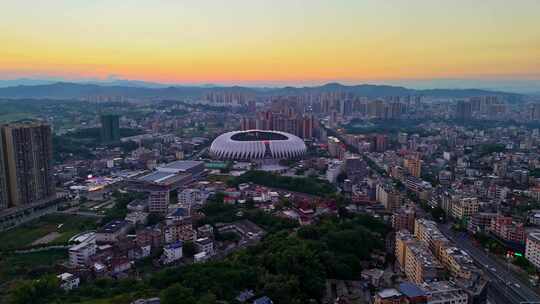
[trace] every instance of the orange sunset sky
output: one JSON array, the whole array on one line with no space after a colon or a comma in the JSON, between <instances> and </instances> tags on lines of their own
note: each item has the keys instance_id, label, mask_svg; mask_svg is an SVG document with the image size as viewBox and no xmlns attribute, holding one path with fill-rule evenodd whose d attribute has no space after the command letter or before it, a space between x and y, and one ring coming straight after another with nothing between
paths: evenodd
<instances>
[{"instance_id":1,"label":"orange sunset sky","mask_svg":"<svg viewBox=\"0 0 540 304\"><path fill-rule=\"evenodd\" d=\"M328 80L347 81L396 79L467 78L484 79L540 79L540 1L532 0L443 1L439 0L272 0L220 0L210 1L156 0L152 1L116 0L20 0L3 2L0 23L0 80L27 77L55 77L65 79L104 79L113 75L120 78L175 83L197 83L216 82L231 83L324 81Z\"/></svg>"}]
</instances>

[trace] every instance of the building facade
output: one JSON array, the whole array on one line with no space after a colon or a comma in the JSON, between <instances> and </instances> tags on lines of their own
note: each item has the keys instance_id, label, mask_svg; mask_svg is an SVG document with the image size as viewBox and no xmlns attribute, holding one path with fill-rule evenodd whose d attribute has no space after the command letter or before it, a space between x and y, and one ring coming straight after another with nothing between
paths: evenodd
<instances>
[{"instance_id":1,"label":"building facade","mask_svg":"<svg viewBox=\"0 0 540 304\"><path fill-rule=\"evenodd\" d=\"M4 194L0 195L0 208L18 207L52 199L55 195L54 179L52 173L52 134L50 126L42 123L32 122L27 123L22 123L8 124L1 127L2 151L0 158L3 158L3 165L0 165L0 170L3 169L0 175L0 185L1 189Z\"/></svg>"},{"instance_id":2,"label":"building facade","mask_svg":"<svg viewBox=\"0 0 540 304\"><path fill-rule=\"evenodd\" d=\"M536 231L537 232L533 232L529 233L526 242L526 247L525 256L528 261L532 263L535 267L540 268L540 232Z\"/></svg>"},{"instance_id":3,"label":"building facade","mask_svg":"<svg viewBox=\"0 0 540 304\"><path fill-rule=\"evenodd\" d=\"M102 142L108 143L109 142L116 142L120 141L120 136L119 117L118 115L109 114L105 115L101 115L100 119L101 121L101 134L100 132Z\"/></svg>"}]
</instances>

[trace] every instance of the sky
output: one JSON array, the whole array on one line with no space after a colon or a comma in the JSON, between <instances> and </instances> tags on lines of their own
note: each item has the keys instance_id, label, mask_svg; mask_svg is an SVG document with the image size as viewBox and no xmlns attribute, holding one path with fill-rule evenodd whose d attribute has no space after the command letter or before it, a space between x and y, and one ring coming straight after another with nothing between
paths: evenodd
<instances>
[{"instance_id":1,"label":"sky","mask_svg":"<svg viewBox=\"0 0 540 304\"><path fill-rule=\"evenodd\" d=\"M337 81L346 83L371 82L430 81L436 79L499 81L534 81L540 79L540 0L490 0L482 1L458 0L153 0L4 0L0 15L0 79L33 78L50 78L71 80L92 79L131 79L170 83L275 84L309 84Z\"/></svg>"}]
</instances>

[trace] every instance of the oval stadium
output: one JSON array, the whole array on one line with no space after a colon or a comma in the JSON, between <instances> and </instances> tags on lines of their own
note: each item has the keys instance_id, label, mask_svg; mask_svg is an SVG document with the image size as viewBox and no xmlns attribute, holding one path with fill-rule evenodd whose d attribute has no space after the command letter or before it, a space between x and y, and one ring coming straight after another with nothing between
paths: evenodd
<instances>
[{"instance_id":1,"label":"oval stadium","mask_svg":"<svg viewBox=\"0 0 540 304\"><path fill-rule=\"evenodd\" d=\"M302 156L306 153L306 146L303 140L295 135L284 132L277 131L257 130L248 130L246 131L234 131L225 133L217 137L212 143L210 147L210 153L214 158L226 160L248 160L271 159L287 159L298 158Z\"/></svg>"}]
</instances>

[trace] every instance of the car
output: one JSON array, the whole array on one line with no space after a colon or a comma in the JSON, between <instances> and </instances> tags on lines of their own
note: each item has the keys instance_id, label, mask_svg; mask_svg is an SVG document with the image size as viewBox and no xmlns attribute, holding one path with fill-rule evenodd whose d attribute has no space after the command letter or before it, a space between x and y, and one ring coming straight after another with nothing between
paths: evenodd
<instances>
[{"instance_id":1,"label":"car","mask_svg":"<svg viewBox=\"0 0 540 304\"><path fill-rule=\"evenodd\" d=\"M517 288L518 288L522 287L517 283L516 283L513 285Z\"/></svg>"}]
</instances>

